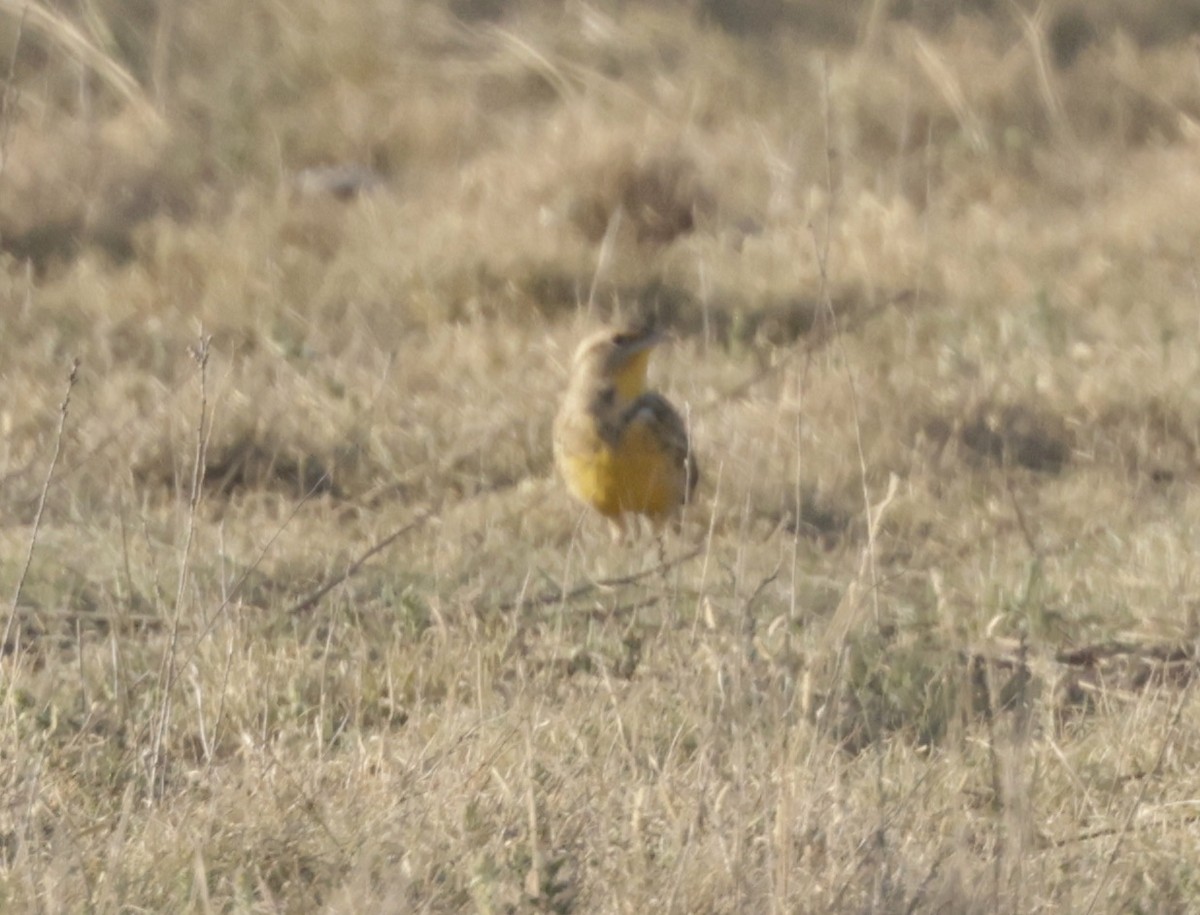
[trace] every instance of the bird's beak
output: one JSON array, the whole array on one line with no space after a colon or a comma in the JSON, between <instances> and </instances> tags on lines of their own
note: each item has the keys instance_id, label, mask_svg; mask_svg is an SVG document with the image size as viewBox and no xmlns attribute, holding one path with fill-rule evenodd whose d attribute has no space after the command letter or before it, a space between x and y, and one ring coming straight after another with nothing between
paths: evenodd
<instances>
[{"instance_id":1,"label":"bird's beak","mask_svg":"<svg viewBox=\"0 0 1200 915\"><path fill-rule=\"evenodd\" d=\"M636 353L646 349L653 348L666 340L667 336L664 331L657 329L648 329L641 338L631 345Z\"/></svg>"}]
</instances>

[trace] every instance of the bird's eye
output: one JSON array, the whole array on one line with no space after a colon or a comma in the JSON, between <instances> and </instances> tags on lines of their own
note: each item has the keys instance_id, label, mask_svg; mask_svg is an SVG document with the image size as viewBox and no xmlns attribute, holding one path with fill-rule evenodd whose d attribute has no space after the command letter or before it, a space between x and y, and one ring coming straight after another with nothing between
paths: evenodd
<instances>
[{"instance_id":1,"label":"bird's eye","mask_svg":"<svg viewBox=\"0 0 1200 915\"><path fill-rule=\"evenodd\" d=\"M613 342L618 346L623 346L633 341L632 335L625 333L620 333L615 336Z\"/></svg>"}]
</instances>

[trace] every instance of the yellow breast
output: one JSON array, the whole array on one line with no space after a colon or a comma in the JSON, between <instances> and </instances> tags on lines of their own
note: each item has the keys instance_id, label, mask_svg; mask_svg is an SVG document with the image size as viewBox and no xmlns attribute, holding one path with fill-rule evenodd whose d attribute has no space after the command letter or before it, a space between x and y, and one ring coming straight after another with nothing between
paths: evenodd
<instances>
[{"instance_id":1,"label":"yellow breast","mask_svg":"<svg viewBox=\"0 0 1200 915\"><path fill-rule=\"evenodd\" d=\"M615 448L598 441L594 450L562 456L563 476L575 495L607 517L614 517L623 513L640 513L653 517L665 515L682 504L686 489L686 469L675 462L648 427L638 426L629 429Z\"/></svg>"}]
</instances>

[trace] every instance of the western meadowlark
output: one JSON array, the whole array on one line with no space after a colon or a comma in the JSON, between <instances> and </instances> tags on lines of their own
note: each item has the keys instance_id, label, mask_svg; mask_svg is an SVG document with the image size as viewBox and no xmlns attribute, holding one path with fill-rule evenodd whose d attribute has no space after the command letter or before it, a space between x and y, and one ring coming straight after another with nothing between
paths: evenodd
<instances>
[{"instance_id":1,"label":"western meadowlark","mask_svg":"<svg viewBox=\"0 0 1200 915\"><path fill-rule=\"evenodd\" d=\"M554 424L554 449L556 465L572 494L607 518L615 541L623 540L627 515L646 515L658 530L688 500L698 480L698 470L683 418L661 394L646 390L646 374L651 351L663 337L649 325L626 325L603 329L584 340L575 352L570 382Z\"/></svg>"}]
</instances>

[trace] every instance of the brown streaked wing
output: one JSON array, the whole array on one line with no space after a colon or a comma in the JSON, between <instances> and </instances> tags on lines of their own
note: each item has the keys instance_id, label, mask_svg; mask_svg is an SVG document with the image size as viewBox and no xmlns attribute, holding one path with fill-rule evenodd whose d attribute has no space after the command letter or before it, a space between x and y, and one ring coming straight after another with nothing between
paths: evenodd
<instances>
[{"instance_id":1,"label":"brown streaked wing","mask_svg":"<svg viewBox=\"0 0 1200 915\"><path fill-rule=\"evenodd\" d=\"M684 467L686 461L687 477L687 488L685 496L690 496L698 481L699 471L695 455L690 445L686 425L680 414L663 396L656 392L646 392L633 401L625 411L620 424L622 429L634 423L646 423L654 428L656 437L671 456L676 466Z\"/></svg>"}]
</instances>

